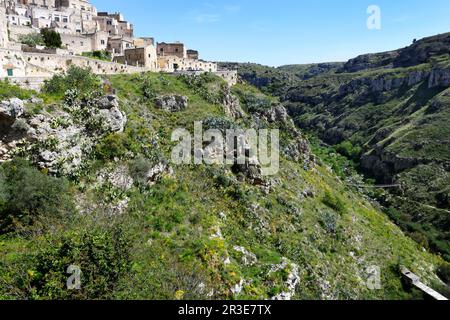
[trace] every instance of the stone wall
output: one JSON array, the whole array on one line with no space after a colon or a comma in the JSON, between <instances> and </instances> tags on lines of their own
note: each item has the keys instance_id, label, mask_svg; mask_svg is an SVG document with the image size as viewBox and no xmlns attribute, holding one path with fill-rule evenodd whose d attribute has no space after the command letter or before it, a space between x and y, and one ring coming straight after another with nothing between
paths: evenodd
<instances>
[{"instance_id":1,"label":"stone wall","mask_svg":"<svg viewBox=\"0 0 450 320\"><path fill-rule=\"evenodd\" d=\"M213 62L208 62L206 61L181 58L174 56L167 56L165 57L158 57L158 65L161 70L166 72L185 71L196 71L217 72L217 64Z\"/></svg>"},{"instance_id":2,"label":"stone wall","mask_svg":"<svg viewBox=\"0 0 450 320\"><path fill-rule=\"evenodd\" d=\"M169 56L174 56L180 58L186 58L187 56L187 52L185 47L184 44L180 43L166 43L162 42L157 44L157 50L158 56L162 57Z\"/></svg>"},{"instance_id":3,"label":"stone wall","mask_svg":"<svg viewBox=\"0 0 450 320\"><path fill-rule=\"evenodd\" d=\"M227 71L223 70L221 71L216 71L211 73L215 74L215 75L220 77L225 81L231 86L232 86L238 83L237 82L238 74L236 70L231 71ZM197 76L205 73L208 71L178 71L174 74L193 76Z\"/></svg>"},{"instance_id":4,"label":"stone wall","mask_svg":"<svg viewBox=\"0 0 450 320\"><path fill-rule=\"evenodd\" d=\"M215 72L216 75L222 78L228 83L231 85L233 85L237 84L238 78L238 74L237 70L220 70Z\"/></svg>"},{"instance_id":5,"label":"stone wall","mask_svg":"<svg viewBox=\"0 0 450 320\"><path fill-rule=\"evenodd\" d=\"M92 42L92 38L91 36L71 34L61 34L61 39L63 44L71 54L80 54L84 52L89 52L93 51Z\"/></svg>"},{"instance_id":6,"label":"stone wall","mask_svg":"<svg viewBox=\"0 0 450 320\"><path fill-rule=\"evenodd\" d=\"M94 73L99 74L118 74L122 73L127 74L151 71L147 68L130 66L116 63L87 58L86 57L65 55L36 53L25 53L20 51L0 49L0 78L4 78L9 76L16 77L44 77L65 71L72 65L74 65L85 68L91 68ZM8 75L8 70L10 71Z\"/></svg>"},{"instance_id":7,"label":"stone wall","mask_svg":"<svg viewBox=\"0 0 450 320\"><path fill-rule=\"evenodd\" d=\"M7 48L9 44L8 35L7 24L6 11L4 8L0 8L0 47Z\"/></svg>"},{"instance_id":8,"label":"stone wall","mask_svg":"<svg viewBox=\"0 0 450 320\"><path fill-rule=\"evenodd\" d=\"M124 58L127 64L135 66L143 66L153 71L157 71L158 69L157 61L156 46L150 45L145 47L129 49L125 50Z\"/></svg>"}]
</instances>

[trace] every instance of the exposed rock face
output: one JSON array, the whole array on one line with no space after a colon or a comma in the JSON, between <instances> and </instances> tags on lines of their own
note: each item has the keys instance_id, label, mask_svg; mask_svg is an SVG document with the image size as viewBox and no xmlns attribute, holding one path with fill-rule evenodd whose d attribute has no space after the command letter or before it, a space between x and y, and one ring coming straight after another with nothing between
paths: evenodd
<instances>
[{"instance_id":1,"label":"exposed rock face","mask_svg":"<svg viewBox=\"0 0 450 320\"><path fill-rule=\"evenodd\" d=\"M349 72L354 72L383 67L387 68L408 67L418 65L424 63L429 62L431 57L450 53L450 34L448 33L422 39L413 43L411 46L398 50L380 53L362 55L348 61L344 66L342 71Z\"/></svg>"},{"instance_id":2,"label":"exposed rock face","mask_svg":"<svg viewBox=\"0 0 450 320\"><path fill-rule=\"evenodd\" d=\"M108 130L112 132L123 132L127 121L126 115L120 111L117 107L113 107L110 109L102 109L101 108L100 113Z\"/></svg>"},{"instance_id":3,"label":"exposed rock face","mask_svg":"<svg viewBox=\"0 0 450 320\"><path fill-rule=\"evenodd\" d=\"M250 266L255 264L258 260L255 254L252 253L243 247L238 246L234 246L233 249L238 252L242 254L242 258L241 259L242 263L246 266Z\"/></svg>"},{"instance_id":4,"label":"exposed rock face","mask_svg":"<svg viewBox=\"0 0 450 320\"><path fill-rule=\"evenodd\" d=\"M224 96L223 101L223 105L226 116L235 120L242 118L246 115L245 114L241 107L239 100L237 97L231 94L231 91L228 87L227 90Z\"/></svg>"},{"instance_id":5,"label":"exposed rock face","mask_svg":"<svg viewBox=\"0 0 450 320\"><path fill-rule=\"evenodd\" d=\"M107 95L100 98L96 101L96 105L100 108L98 109L106 109L119 108L119 102L116 95Z\"/></svg>"},{"instance_id":6,"label":"exposed rock face","mask_svg":"<svg viewBox=\"0 0 450 320\"><path fill-rule=\"evenodd\" d=\"M106 182L110 183L113 186L124 191L127 191L132 188L134 182L133 178L129 174L128 167L124 166L119 166L112 170L102 170L99 174L97 179L98 183L103 184Z\"/></svg>"},{"instance_id":7,"label":"exposed rock face","mask_svg":"<svg viewBox=\"0 0 450 320\"><path fill-rule=\"evenodd\" d=\"M10 98L12 99L1 101L0 104L0 119L3 118L10 124L14 123L15 119L20 117L24 112L24 102L21 100L17 98Z\"/></svg>"},{"instance_id":8,"label":"exposed rock face","mask_svg":"<svg viewBox=\"0 0 450 320\"><path fill-rule=\"evenodd\" d=\"M52 115L40 114L30 119L18 119L24 122L23 126L27 128L24 141L19 141L14 147L9 149L10 152L24 152L31 153L31 157L36 164L54 174L73 175L82 165L83 161L91 152L96 143L103 135L113 132L122 132L126 124L126 116L118 108L118 99L114 96L106 96L94 101L76 102L65 106L65 111L60 110ZM14 100L3 104L9 115L20 116L23 112L23 102L19 100Z\"/></svg>"},{"instance_id":9,"label":"exposed rock face","mask_svg":"<svg viewBox=\"0 0 450 320\"><path fill-rule=\"evenodd\" d=\"M161 162L154 166L148 171L147 176L147 181L148 185L152 186L153 185L160 180L163 176L165 174L171 175L173 172L169 165L165 163Z\"/></svg>"},{"instance_id":10,"label":"exposed rock face","mask_svg":"<svg viewBox=\"0 0 450 320\"><path fill-rule=\"evenodd\" d=\"M440 87L449 87L450 85L450 68L446 68L448 69L436 69L432 71L430 75L428 84L429 88Z\"/></svg>"},{"instance_id":11,"label":"exposed rock face","mask_svg":"<svg viewBox=\"0 0 450 320\"><path fill-rule=\"evenodd\" d=\"M260 113L259 115L263 117L264 119L270 123L277 122L287 123L290 119L290 118L286 109L283 105L278 105Z\"/></svg>"},{"instance_id":12,"label":"exposed rock face","mask_svg":"<svg viewBox=\"0 0 450 320\"><path fill-rule=\"evenodd\" d=\"M291 160L297 162L304 162L305 165L309 165L310 163L315 161L310 148L308 141L300 137L294 141L287 146L284 150L284 154Z\"/></svg>"},{"instance_id":13,"label":"exposed rock face","mask_svg":"<svg viewBox=\"0 0 450 320\"><path fill-rule=\"evenodd\" d=\"M175 95L171 95L169 96L164 96L156 98L156 106L161 109L166 111L173 112L178 112L184 110L188 107L188 98L185 96Z\"/></svg>"},{"instance_id":14,"label":"exposed rock face","mask_svg":"<svg viewBox=\"0 0 450 320\"><path fill-rule=\"evenodd\" d=\"M387 52L375 54L368 54L362 55L350 60L345 64L343 68L345 72L356 72L367 69L388 66L394 62L392 61L400 55L397 51L391 51Z\"/></svg>"},{"instance_id":15,"label":"exposed rock face","mask_svg":"<svg viewBox=\"0 0 450 320\"><path fill-rule=\"evenodd\" d=\"M274 265L269 272L269 274L282 270L290 270L285 284L287 288L287 290L271 298L271 300L290 300L294 297L296 289L300 282L299 267L297 264L290 262L287 258L283 258L281 263L278 265Z\"/></svg>"}]
</instances>

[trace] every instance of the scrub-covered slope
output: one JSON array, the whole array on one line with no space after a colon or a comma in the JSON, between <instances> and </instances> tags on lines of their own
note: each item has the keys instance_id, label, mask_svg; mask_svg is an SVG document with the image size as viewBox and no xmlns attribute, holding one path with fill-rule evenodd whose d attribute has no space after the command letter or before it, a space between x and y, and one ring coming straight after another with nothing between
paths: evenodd
<instances>
[{"instance_id":1,"label":"scrub-covered slope","mask_svg":"<svg viewBox=\"0 0 450 320\"><path fill-rule=\"evenodd\" d=\"M362 172L377 180L379 184L399 185L380 198L389 210L390 216L410 235L422 245L442 254L446 259L450 259L450 188L449 162L450 158L450 128L448 124L450 100L450 33L415 41L410 47L384 53L363 55L349 61L337 70L333 69L308 79L292 80L292 76L286 76L286 70L267 68L267 74L272 74L267 86L259 86L266 92L271 92L279 96L300 129L313 133L328 144L335 146L340 153L354 160ZM258 78L265 73L260 65L252 74L250 66L242 66L243 77L254 74L256 78L249 80L258 85Z\"/></svg>"},{"instance_id":2,"label":"scrub-covered slope","mask_svg":"<svg viewBox=\"0 0 450 320\"><path fill-rule=\"evenodd\" d=\"M262 299L364 299L421 297L403 286L398 267L403 264L422 277L425 282L437 288L442 284L435 273L443 263L406 236L381 212L360 194L346 186L321 159L311 153L309 143L297 129L277 99L263 94L254 87L240 84L230 90L220 79L209 75L191 78L155 74L114 76L102 81L80 70L73 69L67 78L55 78L46 85L43 94L35 95L3 83L2 110L2 158L6 160L0 167L0 297L6 299L106 298L129 299L231 299L235 298ZM169 160L175 143L170 140L174 128L184 128L193 133L194 121L203 121L204 126L221 130L234 127L281 129L281 157L279 174L262 177L256 166L176 165ZM80 285L80 290L66 290L68 285ZM10 100L12 93L21 99ZM77 269L81 272L78 284Z\"/></svg>"}]
</instances>

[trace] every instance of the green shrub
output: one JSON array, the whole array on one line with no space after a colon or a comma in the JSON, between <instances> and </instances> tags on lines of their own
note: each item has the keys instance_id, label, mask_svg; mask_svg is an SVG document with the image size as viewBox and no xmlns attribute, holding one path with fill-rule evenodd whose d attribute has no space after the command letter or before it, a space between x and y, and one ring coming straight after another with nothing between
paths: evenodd
<instances>
[{"instance_id":1,"label":"green shrub","mask_svg":"<svg viewBox=\"0 0 450 320\"><path fill-rule=\"evenodd\" d=\"M362 147L353 146L352 142L346 141L345 141L335 147L337 152L349 158L354 160L358 160L360 156L362 151Z\"/></svg>"},{"instance_id":2,"label":"green shrub","mask_svg":"<svg viewBox=\"0 0 450 320\"><path fill-rule=\"evenodd\" d=\"M112 298L118 282L131 269L130 257L131 241L122 228L115 226L104 230L99 228L72 232L49 237L35 257L35 262L30 271L32 278L30 285L32 298L43 299L105 299ZM81 274L81 290L68 290L67 281L70 275L67 271L69 266L76 266L80 268Z\"/></svg>"},{"instance_id":3,"label":"green shrub","mask_svg":"<svg viewBox=\"0 0 450 320\"><path fill-rule=\"evenodd\" d=\"M321 216L320 222L322 226L329 234L336 235L338 231L338 217L335 213L326 211L328 212L324 212Z\"/></svg>"},{"instance_id":4,"label":"green shrub","mask_svg":"<svg viewBox=\"0 0 450 320\"><path fill-rule=\"evenodd\" d=\"M46 45L45 44L42 34L32 33L31 34L21 35L19 38L20 43L27 45L31 47L42 46Z\"/></svg>"},{"instance_id":5,"label":"green shrub","mask_svg":"<svg viewBox=\"0 0 450 320\"><path fill-rule=\"evenodd\" d=\"M102 50L95 50L97 51L87 52L83 52L82 55L83 56L100 60L107 61L111 61L112 59L111 55L108 51Z\"/></svg>"},{"instance_id":6,"label":"green shrub","mask_svg":"<svg viewBox=\"0 0 450 320\"><path fill-rule=\"evenodd\" d=\"M8 79L4 79L6 80L0 80L0 99L6 99L14 97L24 100L31 98L34 92L32 91L23 89L18 86L14 84L10 83Z\"/></svg>"},{"instance_id":7,"label":"green shrub","mask_svg":"<svg viewBox=\"0 0 450 320\"><path fill-rule=\"evenodd\" d=\"M31 224L38 219L44 217L60 217L64 214L71 213L73 209L73 203L69 191L69 185L67 181L63 179L52 177L34 168L25 160L18 159L11 162L3 164L0 168L0 233L12 231L14 225L26 226Z\"/></svg>"},{"instance_id":8,"label":"green shrub","mask_svg":"<svg viewBox=\"0 0 450 320\"><path fill-rule=\"evenodd\" d=\"M46 47L49 48L61 48L62 44L62 42L61 37L59 33L53 30L47 29L49 28L43 28L45 29L41 29L41 35Z\"/></svg>"},{"instance_id":9,"label":"green shrub","mask_svg":"<svg viewBox=\"0 0 450 320\"><path fill-rule=\"evenodd\" d=\"M437 271L438 276L448 285L450 286L450 263L445 263L440 266L439 267Z\"/></svg>"},{"instance_id":10,"label":"green shrub","mask_svg":"<svg viewBox=\"0 0 450 320\"><path fill-rule=\"evenodd\" d=\"M142 186L147 184L148 180L147 175L149 171L152 167L152 165L151 161L141 156L138 156L137 158L132 161L129 165L129 168L131 176L134 180L137 183Z\"/></svg>"},{"instance_id":11,"label":"green shrub","mask_svg":"<svg viewBox=\"0 0 450 320\"><path fill-rule=\"evenodd\" d=\"M42 91L46 93L58 96L63 97L68 90L77 90L77 91L81 97L85 97L91 95L92 93L101 91L101 79L96 75L88 68L83 68L72 65L66 72L62 74L58 74L54 75L51 79L45 81Z\"/></svg>"},{"instance_id":12,"label":"green shrub","mask_svg":"<svg viewBox=\"0 0 450 320\"><path fill-rule=\"evenodd\" d=\"M258 96L251 94L246 94L243 99L245 104L247 108L247 111L251 113L256 112L260 112L271 108L272 104L271 100L265 96Z\"/></svg>"},{"instance_id":13,"label":"green shrub","mask_svg":"<svg viewBox=\"0 0 450 320\"><path fill-rule=\"evenodd\" d=\"M95 154L98 159L108 160L112 160L115 158L122 158L127 152L126 139L123 134L115 133L111 133L102 139L95 149Z\"/></svg>"},{"instance_id":14,"label":"green shrub","mask_svg":"<svg viewBox=\"0 0 450 320\"><path fill-rule=\"evenodd\" d=\"M342 215L346 213L347 209L345 203L340 196L336 196L331 193L332 192L327 191L324 196L322 200L322 204L323 203L330 208Z\"/></svg>"},{"instance_id":15,"label":"green shrub","mask_svg":"<svg viewBox=\"0 0 450 320\"><path fill-rule=\"evenodd\" d=\"M153 83L152 80L145 76L142 78L141 91L145 101L147 102L151 102L155 100L156 96L157 97L155 88Z\"/></svg>"}]
</instances>

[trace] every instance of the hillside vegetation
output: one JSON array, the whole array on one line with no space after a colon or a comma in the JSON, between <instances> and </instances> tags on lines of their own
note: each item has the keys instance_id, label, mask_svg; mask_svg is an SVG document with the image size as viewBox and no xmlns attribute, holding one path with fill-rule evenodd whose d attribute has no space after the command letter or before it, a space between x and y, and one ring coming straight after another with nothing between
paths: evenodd
<instances>
[{"instance_id":1,"label":"hillside vegetation","mask_svg":"<svg viewBox=\"0 0 450 320\"><path fill-rule=\"evenodd\" d=\"M411 290L402 283L398 267L403 264L422 277L423 281L438 289L442 287L446 268L442 259L429 253L408 237L374 204L361 193L341 180L329 165L333 156L318 145L310 145L303 134L296 129L278 99L246 84L238 84L230 90L222 80L209 74L196 77L172 76L160 74L118 75L101 80L81 70L71 69L68 75L50 80L41 94L21 90L7 83L2 83L2 100L17 95L24 101L24 113L12 121L7 117L1 121L2 143L8 150L0 170L0 299L384 299L422 298L421 294ZM280 171L276 176L260 177L256 169L218 165L173 165L170 156L175 143L170 140L174 128L185 128L193 133L194 121L203 121L206 126L222 130L236 126L259 128L281 128L282 152ZM324 100L318 105L295 101L289 107L298 124L311 124L321 117L319 110L330 107ZM433 121L431 110L412 106L404 102L385 111L391 114L397 108L414 111L404 127L427 113ZM67 290L68 269L71 265L81 268L81 290ZM381 269L381 287L374 290L368 285L373 267ZM369 136L359 131L348 139L362 147ZM328 112L323 126L340 125ZM445 91L440 90L431 98L439 102L446 97ZM418 91L412 86L400 97L404 98ZM163 101L176 101L168 110ZM384 122L374 121L373 126L384 126ZM304 86L295 88L304 95ZM72 78L70 88L64 84ZM432 170L440 167L427 164Z\"/></svg>"},{"instance_id":2,"label":"hillside vegetation","mask_svg":"<svg viewBox=\"0 0 450 320\"><path fill-rule=\"evenodd\" d=\"M368 177L376 180L378 184L390 184L397 186L386 192L378 192L376 196L394 221L421 245L443 255L445 259L450 260L450 165L450 129L448 125L450 101L450 34L443 34L416 41L410 46L399 50L377 54L363 55L351 60L337 68L310 78L297 79L292 72L296 68L265 68L261 66L244 65L239 67L243 79L257 86L265 92L278 96L299 128L316 136L353 161L358 169ZM261 76L265 83L258 81Z\"/></svg>"}]
</instances>

